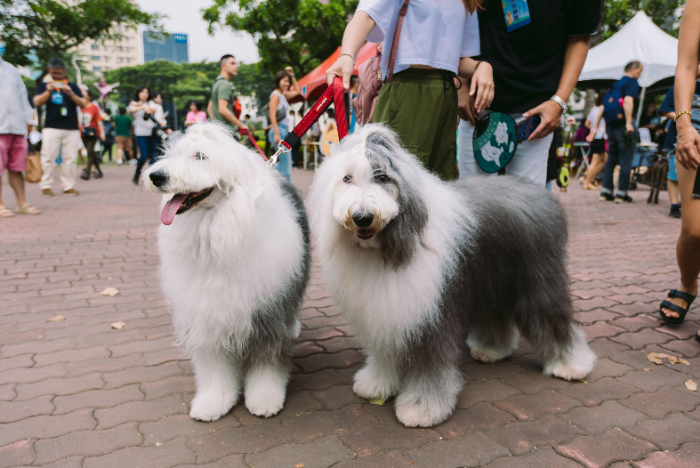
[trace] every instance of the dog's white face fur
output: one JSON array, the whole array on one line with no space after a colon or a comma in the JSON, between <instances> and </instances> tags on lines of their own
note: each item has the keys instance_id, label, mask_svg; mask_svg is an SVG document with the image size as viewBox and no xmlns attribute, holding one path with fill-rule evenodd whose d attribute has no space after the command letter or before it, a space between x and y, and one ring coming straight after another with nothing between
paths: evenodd
<instances>
[{"instance_id":1,"label":"dog's white face fur","mask_svg":"<svg viewBox=\"0 0 700 468\"><path fill-rule=\"evenodd\" d=\"M150 191L174 195L168 199L164 199L161 221L167 225L171 224L176 216L195 209L212 208L217 206L234 191L237 186L251 189L253 195L260 192L260 186L256 187L256 183L260 178L261 170L262 162L259 157L235 141L224 127L211 123L192 125L184 135L169 145L163 157L146 171L143 176L144 187Z\"/></svg>"},{"instance_id":2,"label":"dog's white face fur","mask_svg":"<svg viewBox=\"0 0 700 468\"><path fill-rule=\"evenodd\" d=\"M408 265L417 246L421 241L428 217L427 207L423 192L426 175L417 160L399 145L395 136L389 129L380 125L366 125L359 132L344 139L333 156L324 162L317 173L310 195L312 223L316 229L316 236L319 240L318 247L322 258L328 258L337 243L369 249L378 249L379 254L386 264L395 267ZM427 177L430 181L434 177L428 173Z\"/></svg>"},{"instance_id":3,"label":"dog's white face fur","mask_svg":"<svg viewBox=\"0 0 700 468\"><path fill-rule=\"evenodd\" d=\"M332 215L334 220L347 231L346 235L351 242L356 242L363 247L380 247L377 234L399 213L398 199L399 189L396 183L396 174L392 172L390 168L372 164L361 151L356 154L351 154L346 157L343 164L339 164L333 175L333 199Z\"/></svg>"}]
</instances>

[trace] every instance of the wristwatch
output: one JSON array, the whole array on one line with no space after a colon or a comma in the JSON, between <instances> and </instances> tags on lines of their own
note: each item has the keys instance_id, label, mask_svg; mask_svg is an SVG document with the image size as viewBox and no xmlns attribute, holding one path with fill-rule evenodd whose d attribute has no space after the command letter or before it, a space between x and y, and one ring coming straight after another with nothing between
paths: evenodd
<instances>
[{"instance_id":1,"label":"wristwatch","mask_svg":"<svg viewBox=\"0 0 700 468\"><path fill-rule=\"evenodd\" d=\"M556 95L554 95L549 98L554 101L559 105L562 110L562 114L566 113L567 107L567 103L562 99Z\"/></svg>"}]
</instances>

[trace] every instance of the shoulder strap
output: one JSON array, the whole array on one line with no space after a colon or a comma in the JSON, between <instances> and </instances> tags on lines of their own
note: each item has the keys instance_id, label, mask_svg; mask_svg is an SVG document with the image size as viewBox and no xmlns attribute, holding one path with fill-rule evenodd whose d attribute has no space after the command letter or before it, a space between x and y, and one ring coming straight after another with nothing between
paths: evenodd
<instances>
[{"instance_id":1,"label":"shoulder strap","mask_svg":"<svg viewBox=\"0 0 700 468\"><path fill-rule=\"evenodd\" d=\"M410 0L405 0L400 10L397 25L394 33L389 59L388 68L388 72L386 82L392 82L393 78L394 68L398 50L400 35L404 18L405 17Z\"/></svg>"}]
</instances>

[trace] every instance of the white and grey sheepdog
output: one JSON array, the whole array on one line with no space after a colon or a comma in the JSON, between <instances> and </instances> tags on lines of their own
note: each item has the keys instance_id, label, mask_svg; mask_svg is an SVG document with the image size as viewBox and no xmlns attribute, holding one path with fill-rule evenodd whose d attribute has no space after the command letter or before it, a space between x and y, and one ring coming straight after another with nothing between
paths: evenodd
<instances>
[{"instance_id":1,"label":"white and grey sheepdog","mask_svg":"<svg viewBox=\"0 0 700 468\"><path fill-rule=\"evenodd\" d=\"M158 239L163 290L172 306L176 338L189 354L194 368L197 390L191 406L190 417L204 421L218 420L237 404L240 390L244 386L246 408L254 415L268 417L277 414L283 407L290 370L290 354L300 328L297 316L309 278L310 264L309 227L302 199L295 189L264 164L259 155L235 141L225 129L211 122L193 126L167 149L165 156L144 174L144 184L148 190L164 193Z\"/></svg>"},{"instance_id":2,"label":"white and grey sheepdog","mask_svg":"<svg viewBox=\"0 0 700 468\"><path fill-rule=\"evenodd\" d=\"M549 192L511 177L477 177L455 183L444 183L424 169L416 158L405 151L391 131L381 125L369 125L343 141L336 152L318 169L308 200L312 223L327 286L346 317L354 327L367 356L366 365L355 375L354 390L359 397L386 399L394 395L397 419L407 427L436 425L450 417L464 382L459 367L464 341L470 346L472 358L484 362L494 362L506 358L516 346L521 333L544 364L544 373L568 380L584 378L593 368L596 358L573 320L566 261L567 226L564 211Z\"/></svg>"}]
</instances>

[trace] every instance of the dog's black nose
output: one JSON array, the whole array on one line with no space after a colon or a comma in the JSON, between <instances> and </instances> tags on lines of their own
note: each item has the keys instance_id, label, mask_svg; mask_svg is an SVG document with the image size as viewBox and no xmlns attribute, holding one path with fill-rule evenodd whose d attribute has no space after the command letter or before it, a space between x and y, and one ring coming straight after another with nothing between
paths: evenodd
<instances>
[{"instance_id":1,"label":"dog's black nose","mask_svg":"<svg viewBox=\"0 0 700 468\"><path fill-rule=\"evenodd\" d=\"M361 228L365 228L369 227L372 223L374 218L373 214L369 213L365 213L359 212L361 213L355 213L352 218L356 226Z\"/></svg>"},{"instance_id":2,"label":"dog's black nose","mask_svg":"<svg viewBox=\"0 0 700 468\"><path fill-rule=\"evenodd\" d=\"M149 175L149 177L153 184L157 187L161 187L166 184L168 180L168 175L164 172L159 170L154 172Z\"/></svg>"}]
</instances>

